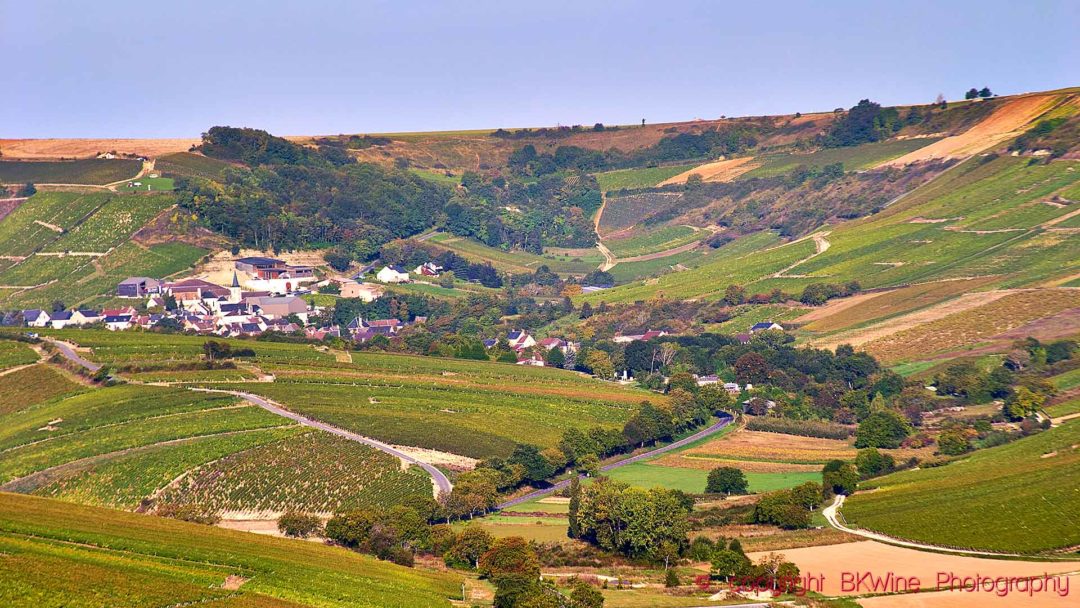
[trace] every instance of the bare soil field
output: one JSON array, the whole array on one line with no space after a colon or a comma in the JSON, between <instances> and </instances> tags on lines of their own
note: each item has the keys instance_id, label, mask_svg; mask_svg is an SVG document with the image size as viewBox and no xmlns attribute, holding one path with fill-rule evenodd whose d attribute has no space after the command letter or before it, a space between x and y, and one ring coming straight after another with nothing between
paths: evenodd
<instances>
[{"instance_id":1,"label":"bare soil field","mask_svg":"<svg viewBox=\"0 0 1080 608\"><path fill-rule=\"evenodd\" d=\"M840 330L881 318L936 304L953 297L985 286L997 281L1000 277L980 277L968 279L951 280L913 285L893 290L858 294L848 298L836 299L796 319L795 323L805 323L802 329L814 332L824 332Z\"/></svg>"},{"instance_id":2,"label":"bare soil field","mask_svg":"<svg viewBox=\"0 0 1080 608\"><path fill-rule=\"evenodd\" d=\"M981 608L986 607L995 608L999 607L1036 608L1062 608L1075 605L1076 600L1075 595L1080 587L1080 574L1067 577L1069 585L1069 595L1062 597L1053 592L1034 595L1030 596L1020 591L1001 597L991 593L976 593L948 591L884 596L860 599L859 604L866 608Z\"/></svg>"},{"instance_id":3,"label":"bare soil field","mask_svg":"<svg viewBox=\"0 0 1080 608\"><path fill-rule=\"evenodd\" d=\"M954 314L970 310L990 303L1015 292L1007 290L989 291L964 294L954 299L908 314L881 322L868 327L832 335L811 342L817 347L833 348L841 344L850 344L854 346L860 346L924 324L939 320Z\"/></svg>"},{"instance_id":4,"label":"bare soil field","mask_svg":"<svg viewBox=\"0 0 1080 608\"><path fill-rule=\"evenodd\" d=\"M866 350L883 361L892 362L926 355L936 351L961 348L969 345L973 346L987 339L1023 326L1040 319L1052 317L1070 309L1080 307L1080 289L1072 288L1030 290L1003 290L970 295L996 294L1005 291L1005 295L988 303L898 331L871 341L864 342Z\"/></svg>"},{"instance_id":5,"label":"bare soil field","mask_svg":"<svg viewBox=\"0 0 1080 608\"><path fill-rule=\"evenodd\" d=\"M1008 101L989 116L962 134L951 136L890 161L885 162L878 166L901 166L915 162L933 159L968 157L993 147L1019 134L1022 129L1050 108L1060 96L1054 95L1032 95L1018 97Z\"/></svg>"},{"instance_id":6,"label":"bare soil field","mask_svg":"<svg viewBox=\"0 0 1080 608\"><path fill-rule=\"evenodd\" d=\"M729 435L683 451L682 454L708 457L717 456L739 459L762 460L789 463L823 463L832 459L851 460L855 455L855 449L846 441L748 430L744 429Z\"/></svg>"},{"instance_id":7,"label":"bare soil field","mask_svg":"<svg viewBox=\"0 0 1080 608\"><path fill-rule=\"evenodd\" d=\"M858 542L784 550L785 559L798 565L802 574L824 575L823 592L829 595L856 595L869 592L865 590L843 590L842 575L849 572L871 572L876 576L884 577L891 572L896 577L918 577L924 589L936 587L938 572L951 573L959 577L979 575L985 577L1042 576L1046 574L1080 572L1080 562L1048 562L1016 561L930 553L871 541ZM994 597L992 593L956 594L973 602L982 602ZM761 553L749 553L750 558L756 560L765 555ZM1072 605L1059 603L1039 605L1061 606ZM982 603L949 605L976 606Z\"/></svg>"},{"instance_id":8,"label":"bare soil field","mask_svg":"<svg viewBox=\"0 0 1080 608\"><path fill-rule=\"evenodd\" d=\"M712 182L725 182L730 181L761 165L754 162L752 157L741 157L732 159L722 160L706 163L661 182L660 186L685 183L690 176L695 174L701 176L703 181Z\"/></svg>"},{"instance_id":9,"label":"bare soil field","mask_svg":"<svg viewBox=\"0 0 1080 608\"><path fill-rule=\"evenodd\" d=\"M174 139L0 139L0 150L7 159L35 159L88 158L93 157L100 153L114 151L118 153L152 157L164 154L187 151L191 146L201 143L200 138L178 138Z\"/></svg>"},{"instance_id":10,"label":"bare soil field","mask_svg":"<svg viewBox=\"0 0 1080 608\"><path fill-rule=\"evenodd\" d=\"M994 336L988 339L986 344L973 349L967 349L962 352L963 356L972 356L1002 352L1008 349L1016 341L1029 337L1033 337L1042 341L1048 341L1080 335L1080 308L1073 308L1051 316L1039 319ZM943 353L934 359L949 358L956 356L959 353Z\"/></svg>"}]
</instances>

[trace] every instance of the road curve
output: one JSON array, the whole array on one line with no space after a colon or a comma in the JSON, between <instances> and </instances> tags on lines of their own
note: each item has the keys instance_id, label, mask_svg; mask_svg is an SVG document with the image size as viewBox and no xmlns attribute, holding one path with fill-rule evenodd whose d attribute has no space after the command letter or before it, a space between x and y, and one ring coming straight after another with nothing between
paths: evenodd
<instances>
[{"instance_id":1,"label":"road curve","mask_svg":"<svg viewBox=\"0 0 1080 608\"><path fill-rule=\"evenodd\" d=\"M96 372L100 370L102 366L87 360L77 353L68 343L50 338L44 338L44 340L58 348L63 356L73 362L87 369L92 372Z\"/></svg>"},{"instance_id":2,"label":"road curve","mask_svg":"<svg viewBox=\"0 0 1080 608\"><path fill-rule=\"evenodd\" d=\"M420 467L430 475L436 488L438 494L451 492L453 485L443 472L433 465L419 460L385 443L331 425L307 418L301 415L283 408L264 398L250 393L201 388L190 388L194 391L230 394L241 398L267 411L279 416L290 419L302 425L336 435L346 439L367 445L389 454L409 463Z\"/></svg>"},{"instance_id":3,"label":"road curve","mask_svg":"<svg viewBox=\"0 0 1080 608\"><path fill-rule=\"evenodd\" d=\"M680 448L713 434L721 430L733 422L733 417L726 414L721 416L720 421L687 437L658 448L621 460L601 466L599 471L604 472L630 464L655 457ZM501 503L495 507L500 510L512 507L537 498L551 494L566 487L570 484L571 479L565 479L550 486Z\"/></svg>"},{"instance_id":4,"label":"road curve","mask_svg":"<svg viewBox=\"0 0 1080 608\"><path fill-rule=\"evenodd\" d=\"M1033 557L1028 555L1013 553L1006 553L972 550L933 545L898 539L887 535L861 529L848 527L838 521L839 509L843 504L846 497L842 495L837 495L833 503L823 509L822 514L830 526L847 533L892 545L920 550L977 556L996 557Z\"/></svg>"},{"instance_id":5,"label":"road curve","mask_svg":"<svg viewBox=\"0 0 1080 608\"><path fill-rule=\"evenodd\" d=\"M248 393L201 388L190 388L194 391L232 394L276 415L290 419L302 425L320 430L373 447L409 463L419 466L431 476L437 494L448 493L454 488L449 479L437 467L421 461L377 440L310 419L285 409L261 397ZM87 360L79 355L71 346L61 341L46 338L47 341L57 347L63 356L75 363L91 371L97 372L102 366Z\"/></svg>"}]
</instances>

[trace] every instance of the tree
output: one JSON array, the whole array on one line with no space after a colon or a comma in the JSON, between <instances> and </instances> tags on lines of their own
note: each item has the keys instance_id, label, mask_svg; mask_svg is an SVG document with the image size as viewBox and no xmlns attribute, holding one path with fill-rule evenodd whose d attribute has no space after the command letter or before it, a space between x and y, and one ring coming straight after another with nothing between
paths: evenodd
<instances>
[{"instance_id":1,"label":"tree","mask_svg":"<svg viewBox=\"0 0 1080 608\"><path fill-rule=\"evenodd\" d=\"M555 470L550 461L541 454L538 447L530 444L518 444L507 462L511 464L519 464L524 467L526 480L533 483L543 481L554 474Z\"/></svg>"},{"instance_id":2,"label":"tree","mask_svg":"<svg viewBox=\"0 0 1080 608\"><path fill-rule=\"evenodd\" d=\"M860 449L855 460L855 466L863 479L878 476L895 470L895 459L890 455L881 453L875 448Z\"/></svg>"},{"instance_id":3,"label":"tree","mask_svg":"<svg viewBox=\"0 0 1080 608\"><path fill-rule=\"evenodd\" d=\"M569 490L568 521L568 527L567 536L570 538L578 538L580 534L579 514L580 514L582 495L582 489L580 479L576 476L571 479Z\"/></svg>"},{"instance_id":4,"label":"tree","mask_svg":"<svg viewBox=\"0 0 1080 608\"><path fill-rule=\"evenodd\" d=\"M1046 400L1046 396L1031 390L1025 386L1019 386L1005 402L1003 408L1003 412L1008 419L1015 421L1021 420L1036 413L1042 407Z\"/></svg>"},{"instance_id":5,"label":"tree","mask_svg":"<svg viewBox=\"0 0 1080 608\"><path fill-rule=\"evenodd\" d=\"M509 573L493 577L492 582L496 585L496 590L493 604L494 608L520 608L528 606L543 607L551 606L551 602L542 602L542 598L536 597L542 594L539 578L517 573Z\"/></svg>"},{"instance_id":6,"label":"tree","mask_svg":"<svg viewBox=\"0 0 1080 608\"><path fill-rule=\"evenodd\" d=\"M714 553L711 562L711 574L728 580L732 577L737 576L741 576L747 573L751 565L750 560L741 552L729 549L720 549Z\"/></svg>"},{"instance_id":7,"label":"tree","mask_svg":"<svg viewBox=\"0 0 1080 608\"><path fill-rule=\"evenodd\" d=\"M825 489L832 493L837 494L849 495L856 490L859 478L859 474L855 465L837 460L833 460L826 464L823 469L823 485Z\"/></svg>"},{"instance_id":8,"label":"tree","mask_svg":"<svg viewBox=\"0 0 1080 608\"><path fill-rule=\"evenodd\" d=\"M478 568L480 557L490 549L494 540L491 534L479 526L470 525L459 534L447 554L448 561L466 566L470 568Z\"/></svg>"},{"instance_id":9,"label":"tree","mask_svg":"<svg viewBox=\"0 0 1080 608\"><path fill-rule=\"evenodd\" d=\"M614 377L614 367L609 354L596 348L590 351L586 357L585 362L586 367L590 369L595 376L602 379L609 380Z\"/></svg>"},{"instance_id":10,"label":"tree","mask_svg":"<svg viewBox=\"0 0 1080 608\"><path fill-rule=\"evenodd\" d=\"M734 364L734 370L738 381L743 384L748 383L759 384L764 382L768 378L769 367L767 362L763 356L755 352L750 352L739 357Z\"/></svg>"},{"instance_id":11,"label":"tree","mask_svg":"<svg viewBox=\"0 0 1080 608\"><path fill-rule=\"evenodd\" d=\"M598 455L589 453L581 457L576 464L576 471L588 477L596 477L600 472L600 461Z\"/></svg>"},{"instance_id":12,"label":"tree","mask_svg":"<svg viewBox=\"0 0 1080 608\"><path fill-rule=\"evenodd\" d=\"M572 585L573 588L570 595L570 604L569 608L602 608L604 604L604 597L602 593L584 581L575 578Z\"/></svg>"},{"instance_id":13,"label":"tree","mask_svg":"<svg viewBox=\"0 0 1080 608\"><path fill-rule=\"evenodd\" d=\"M971 445L968 433L965 429L958 427L952 427L943 431L937 438L939 450L942 454L954 456L963 454L971 450Z\"/></svg>"},{"instance_id":14,"label":"tree","mask_svg":"<svg viewBox=\"0 0 1080 608\"><path fill-rule=\"evenodd\" d=\"M565 364L565 356L561 348L556 347L556 348L549 349L545 355L545 364L551 367L560 368Z\"/></svg>"},{"instance_id":15,"label":"tree","mask_svg":"<svg viewBox=\"0 0 1080 608\"><path fill-rule=\"evenodd\" d=\"M679 587L681 583L677 574L674 569L667 569L665 573L665 582L664 584L666 588L672 588Z\"/></svg>"},{"instance_id":16,"label":"tree","mask_svg":"<svg viewBox=\"0 0 1080 608\"><path fill-rule=\"evenodd\" d=\"M721 385L713 384L699 388L696 398L702 407L715 414L717 414L732 407L734 401L730 394Z\"/></svg>"},{"instance_id":17,"label":"tree","mask_svg":"<svg viewBox=\"0 0 1080 608\"><path fill-rule=\"evenodd\" d=\"M37 191L35 185L32 183L27 183L15 193L17 197L30 197L35 195Z\"/></svg>"},{"instance_id":18,"label":"tree","mask_svg":"<svg viewBox=\"0 0 1080 608\"><path fill-rule=\"evenodd\" d=\"M979 91L973 87L966 92L964 98L967 100L976 99L979 95Z\"/></svg>"},{"instance_id":19,"label":"tree","mask_svg":"<svg viewBox=\"0 0 1080 608\"><path fill-rule=\"evenodd\" d=\"M279 531L286 536L290 537L305 538L319 533L322 527L322 523L320 519L313 515L309 515L290 511L285 513L280 516L277 523Z\"/></svg>"},{"instance_id":20,"label":"tree","mask_svg":"<svg viewBox=\"0 0 1080 608\"><path fill-rule=\"evenodd\" d=\"M735 306L745 302L745 288L735 284L730 284L725 290L725 294L721 301L730 306Z\"/></svg>"},{"instance_id":21,"label":"tree","mask_svg":"<svg viewBox=\"0 0 1080 608\"><path fill-rule=\"evenodd\" d=\"M811 511L815 510L818 505L820 505L823 495L823 490L822 485L812 481L808 481L791 489L792 498L795 503Z\"/></svg>"},{"instance_id":22,"label":"tree","mask_svg":"<svg viewBox=\"0 0 1080 608\"><path fill-rule=\"evenodd\" d=\"M481 575L493 579L501 575L510 574L519 574L536 579L540 574L540 565L535 551L529 543L521 537L512 536L496 539L491 546L478 560L478 570Z\"/></svg>"},{"instance_id":23,"label":"tree","mask_svg":"<svg viewBox=\"0 0 1080 608\"><path fill-rule=\"evenodd\" d=\"M993 95L991 91L988 87L984 87L978 91L978 97L983 98L988 98Z\"/></svg>"},{"instance_id":24,"label":"tree","mask_svg":"<svg viewBox=\"0 0 1080 608\"><path fill-rule=\"evenodd\" d=\"M744 473L739 468L725 466L715 468L710 471L707 478L706 493L712 493L729 495L734 494L747 494L748 482Z\"/></svg>"},{"instance_id":25,"label":"tree","mask_svg":"<svg viewBox=\"0 0 1080 608\"><path fill-rule=\"evenodd\" d=\"M871 413L867 418L860 423L856 431L855 447L860 448L874 447L881 448L896 448L900 446L901 441L911 433L911 426L903 416L893 410L884 410Z\"/></svg>"},{"instance_id":26,"label":"tree","mask_svg":"<svg viewBox=\"0 0 1080 608\"><path fill-rule=\"evenodd\" d=\"M754 508L753 518L756 523L772 524L787 529L796 529L810 527L810 511L797 502L793 493L787 489L763 495Z\"/></svg>"}]
</instances>

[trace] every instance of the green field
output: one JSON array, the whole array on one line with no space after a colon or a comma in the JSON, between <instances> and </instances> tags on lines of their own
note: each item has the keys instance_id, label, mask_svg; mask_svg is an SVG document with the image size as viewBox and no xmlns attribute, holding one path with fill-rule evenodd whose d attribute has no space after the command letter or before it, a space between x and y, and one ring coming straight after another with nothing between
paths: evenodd
<instances>
[{"instance_id":1,"label":"green field","mask_svg":"<svg viewBox=\"0 0 1080 608\"><path fill-rule=\"evenodd\" d=\"M0 183L11 184L36 183L79 184L102 185L127 179L137 174L142 166L142 161L122 159L85 159L68 161L0 161Z\"/></svg>"},{"instance_id":2,"label":"green field","mask_svg":"<svg viewBox=\"0 0 1080 608\"><path fill-rule=\"evenodd\" d=\"M25 343L6 340L0 340L0 370L6 369L22 365L32 364L39 360L39 355Z\"/></svg>"},{"instance_id":3,"label":"green field","mask_svg":"<svg viewBox=\"0 0 1080 608\"><path fill-rule=\"evenodd\" d=\"M410 168L409 172L421 178L437 184L454 187L460 185L461 181L461 176L447 175L445 171Z\"/></svg>"},{"instance_id":4,"label":"green field","mask_svg":"<svg viewBox=\"0 0 1080 608\"><path fill-rule=\"evenodd\" d=\"M124 193L129 193L171 191L174 189L174 182L173 178L165 177L152 177L144 176L144 177L121 184L117 186L118 191Z\"/></svg>"},{"instance_id":5,"label":"green field","mask_svg":"<svg viewBox=\"0 0 1080 608\"><path fill-rule=\"evenodd\" d=\"M155 169L158 173L175 176L198 177L209 179L219 179L225 169L231 166L229 163L197 154L185 152L179 152L158 157L155 162Z\"/></svg>"},{"instance_id":6,"label":"green field","mask_svg":"<svg viewBox=\"0 0 1080 608\"><path fill-rule=\"evenodd\" d=\"M1047 414L1053 417L1059 417L1073 414L1080 413L1080 398L1070 399L1044 408Z\"/></svg>"},{"instance_id":7,"label":"green field","mask_svg":"<svg viewBox=\"0 0 1080 608\"><path fill-rule=\"evenodd\" d=\"M801 165L815 169L819 169L829 164L842 163L846 172L871 168L883 162L894 159L931 144L942 139L937 137L876 142L849 147L827 148L810 153L787 153L767 154L755 157L754 161L762 165L740 176L740 180L756 177L769 177L786 173Z\"/></svg>"},{"instance_id":8,"label":"green field","mask_svg":"<svg viewBox=\"0 0 1080 608\"><path fill-rule=\"evenodd\" d=\"M603 172L594 174L603 192L614 190L644 188L656 186L661 182L694 168L697 164L625 169Z\"/></svg>"},{"instance_id":9,"label":"green field","mask_svg":"<svg viewBox=\"0 0 1080 608\"><path fill-rule=\"evenodd\" d=\"M1049 380L1059 391L1067 391L1080 385L1080 367L1051 377Z\"/></svg>"},{"instance_id":10,"label":"green field","mask_svg":"<svg viewBox=\"0 0 1080 608\"><path fill-rule=\"evenodd\" d=\"M945 466L897 473L864 483L862 487L877 487L875 492L854 494L845 504L843 514L849 523L902 538L946 546L1006 552L1037 553L1080 544L1080 447L1080 422L1074 421L1004 446L982 450Z\"/></svg>"},{"instance_id":11,"label":"green field","mask_svg":"<svg viewBox=\"0 0 1080 608\"><path fill-rule=\"evenodd\" d=\"M69 251L88 252L105 252L124 243L147 222L174 203L174 197L167 195L110 197L87 218L44 247L44 251L57 252Z\"/></svg>"},{"instance_id":12,"label":"green field","mask_svg":"<svg viewBox=\"0 0 1080 608\"><path fill-rule=\"evenodd\" d=\"M11 256L25 256L43 248L58 239L110 200L118 197L114 194L99 193L41 192L36 194L0 221L0 254Z\"/></svg>"},{"instance_id":13,"label":"green field","mask_svg":"<svg viewBox=\"0 0 1080 608\"><path fill-rule=\"evenodd\" d=\"M447 249L475 262L489 263L501 272L520 273L532 273L542 265L546 265L555 273L584 275L592 271L604 260L598 251L591 251L588 257L572 257L561 255L538 255L521 251L507 251L487 246L479 242L445 233L437 233L425 242L440 248Z\"/></svg>"},{"instance_id":14,"label":"green field","mask_svg":"<svg viewBox=\"0 0 1080 608\"><path fill-rule=\"evenodd\" d=\"M690 493L704 493L708 472L704 470L658 465L647 463L635 463L614 469L605 474L609 477L639 487L662 487L684 491ZM818 472L802 472L768 473L746 472L750 492L765 492L793 487L808 481L820 482L822 475Z\"/></svg>"},{"instance_id":15,"label":"green field","mask_svg":"<svg viewBox=\"0 0 1080 608\"><path fill-rule=\"evenodd\" d=\"M461 593L461 576L401 567L350 551L309 542L279 539L171 520L10 494L0 495L0 604L14 608L123 606L142 607L190 605L237 608L354 607L449 607L448 598ZM239 590L221 589L223 581L232 574L246 581Z\"/></svg>"},{"instance_id":16,"label":"green field","mask_svg":"<svg viewBox=\"0 0 1080 608\"><path fill-rule=\"evenodd\" d=\"M632 257L676 248L696 241L711 235L708 231L697 230L688 226L680 226L666 225L639 233L635 233L625 238L605 239L603 242L617 258Z\"/></svg>"}]
</instances>

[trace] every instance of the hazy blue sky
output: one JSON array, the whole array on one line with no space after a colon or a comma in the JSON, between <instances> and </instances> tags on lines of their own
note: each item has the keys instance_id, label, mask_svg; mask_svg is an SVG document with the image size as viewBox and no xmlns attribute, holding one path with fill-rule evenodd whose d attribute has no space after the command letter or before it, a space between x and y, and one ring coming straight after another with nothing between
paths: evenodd
<instances>
[{"instance_id":1,"label":"hazy blue sky","mask_svg":"<svg viewBox=\"0 0 1080 608\"><path fill-rule=\"evenodd\" d=\"M0 0L0 137L193 136L216 124L259 127L278 134L301 134L636 122L833 109L868 97L886 104L931 101L940 91L953 100L970 87L987 85L1000 94L1080 85L1080 0L739 2L658 1L654 2L413 2L402 0L381 2L184 1L180 2Z\"/></svg>"}]
</instances>

